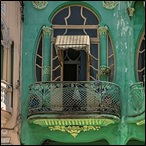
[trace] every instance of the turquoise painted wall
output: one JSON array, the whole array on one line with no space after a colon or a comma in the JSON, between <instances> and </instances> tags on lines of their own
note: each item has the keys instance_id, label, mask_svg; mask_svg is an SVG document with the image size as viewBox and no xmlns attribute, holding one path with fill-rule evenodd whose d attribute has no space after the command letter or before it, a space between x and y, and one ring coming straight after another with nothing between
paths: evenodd
<instances>
[{"instance_id":1,"label":"turquoise painted wall","mask_svg":"<svg viewBox=\"0 0 146 146\"><path fill-rule=\"evenodd\" d=\"M46 8L41 10L35 9L32 4L32 1L24 1L24 17L23 28L22 51L22 76L21 85L22 89L21 100L21 111L22 117L21 138L21 142L26 145L40 145L45 139L49 138L56 141L71 143L91 142L103 139L105 139L111 144L126 144L128 140L132 138L137 139L141 141L145 141L144 128L145 125L139 126L135 124L129 123L126 122L128 114L135 113L135 112L129 102L130 96L130 87L133 83L137 82L135 70L135 64L137 48L139 41L141 35L144 30L145 20L144 13L145 9L142 2L138 2L135 6L136 11L134 12L134 16L130 18L127 12L127 1L118 1L118 5L114 9L110 10L103 7L102 1L63 1L48 1L48 4ZM100 26L107 25L111 36L114 48L116 67L116 71L115 78L114 82L119 86L121 91L122 115L121 122L118 124L112 125L102 128L98 131L91 131L80 134L76 139L72 137L67 133L63 133L64 139L62 139L62 133L57 131L52 132L45 128L39 126L28 124L27 117L27 107L26 109L29 85L35 82L34 70L35 62L35 57L37 42L43 25L50 26L50 19L54 12L65 6L71 4L80 4L90 8L92 10L99 16L100 20ZM48 44L48 49L50 49L50 44ZM137 117L132 120L136 121ZM139 117L140 120L142 117ZM47 55L50 56L50 54Z\"/></svg>"}]
</instances>

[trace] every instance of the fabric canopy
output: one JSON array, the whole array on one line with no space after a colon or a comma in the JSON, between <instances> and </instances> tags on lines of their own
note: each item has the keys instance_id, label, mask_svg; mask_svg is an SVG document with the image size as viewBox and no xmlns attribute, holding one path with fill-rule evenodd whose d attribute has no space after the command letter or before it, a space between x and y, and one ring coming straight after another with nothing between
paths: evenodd
<instances>
[{"instance_id":1,"label":"fabric canopy","mask_svg":"<svg viewBox=\"0 0 146 146\"><path fill-rule=\"evenodd\" d=\"M62 57L60 55L62 54L58 53L62 50L65 50L70 48L73 49L78 50L76 51L82 50L86 51L86 54L87 52L90 56L90 39L88 35L58 35L56 39L55 48L56 48L56 52L58 56L58 58Z\"/></svg>"}]
</instances>

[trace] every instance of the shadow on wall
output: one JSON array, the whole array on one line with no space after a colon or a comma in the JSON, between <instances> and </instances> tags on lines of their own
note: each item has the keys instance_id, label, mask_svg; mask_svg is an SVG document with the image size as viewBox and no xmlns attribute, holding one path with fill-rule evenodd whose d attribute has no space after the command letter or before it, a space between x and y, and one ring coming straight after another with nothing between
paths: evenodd
<instances>
[{"instance_id":1,"label":"shadow on wall","mask_svg":"<svg viewBox=\"0 0 146 146\"><path fill-rule=\"evenodd\" d=\"M62 143L53 141L46 139L48 140L46 140L41 144L44 145L109 145L109 143L105 140L101 140L93 142L87 143Z\"/></svg>"},{"instance_id":2,"label":"shadow on wall","mask_svg":"<svg viewBox=\"0 0 146 146\"><path fill-rule=\"evenodd\" d=\"M129 140L126 145L145 145L145 142L144 142L137 140Z\"/></svg>"}]
</instances>

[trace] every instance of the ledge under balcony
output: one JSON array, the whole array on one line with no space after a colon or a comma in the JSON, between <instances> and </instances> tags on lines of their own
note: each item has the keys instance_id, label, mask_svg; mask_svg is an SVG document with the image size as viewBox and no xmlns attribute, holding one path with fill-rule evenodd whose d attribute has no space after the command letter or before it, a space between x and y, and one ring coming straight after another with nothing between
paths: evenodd
<instances>
[{"instance_id":1,"label":"ledge under balcony","mask_svg":"<svg viewBox=\"0 0 146 146\"><path fill-rule=\"evenodd\" d=\"M37 82L30 85L27 106L27 118L30 123L38 124L45 127L55 125L100 125L104 126L115 123L115 122L119 122L121 110L120 105L121 105L120 100L120 88L115 84L111 82L99 81L91 81L71 82Z\"/></svg>"},{"instance_id":2,"label":"ledge under balcony","mask_svg":"<svg viewBox=\"0 0 146 146\"><path fill-rule=\"evenodd\" d=\"M128 103L128 107L129 107L128 111L127 120L128 123L137 123L135 124L140 125L145 124L145 90L144 83L140 82L137 82L130 86L130 99Z\"/></svg>"},{"instance_id":3,"label":"ledge under balcony","mask_svg":"<svg viewBox=\"0 0 146 146\"><path fill-rule=\"evenodd\" d=\"M11 99L12 97L12 86L11 88L10 84L3 80L1 80L1 126L2 128L4 124L5 125L8 120L9 120L12 115Z\"/></svg>"}]
</instances>

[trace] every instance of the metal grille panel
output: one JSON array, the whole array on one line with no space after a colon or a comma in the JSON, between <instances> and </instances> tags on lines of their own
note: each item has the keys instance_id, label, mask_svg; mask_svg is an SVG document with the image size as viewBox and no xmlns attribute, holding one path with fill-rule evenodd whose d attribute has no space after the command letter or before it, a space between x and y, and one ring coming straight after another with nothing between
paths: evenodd
<instances>
[{"instance_id":1,"label":"metal grille panel","mask_svg":"<svg viewBox=\"0 0 146 146\"><path fill-rule=\"evenodd\" d=\"M103 114L114 115L119 117L120 115L120 90L118 86L113 83L107 82L101 82L91 81L89 82L47 82L35 83L30 86L28 98L28 116L35 114L45 113L71 113L69 114L76 113L92 113Z\"/></svg>"}]
</instances>

